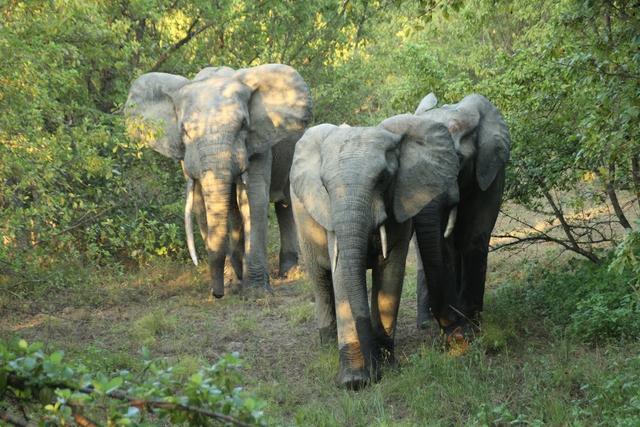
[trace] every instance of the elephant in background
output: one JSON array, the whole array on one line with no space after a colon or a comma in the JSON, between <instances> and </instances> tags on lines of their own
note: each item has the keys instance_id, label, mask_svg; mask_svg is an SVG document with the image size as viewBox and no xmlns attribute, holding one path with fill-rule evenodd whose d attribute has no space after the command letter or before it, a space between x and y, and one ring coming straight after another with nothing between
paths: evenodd
<instances>
[{"instance_id":1,"label":"elephant in background","mask_svg":"<svg viewBox=\"0 0 640 427\"><path fill-rule=\"evenodd\" d=\"M464 334L477 327L483 306L489 241L500 209L505 181L505 166L510 154L510 138L508 129L499 111L485 97L475 94L466 97L456 104L435 108L438 99L430 93L421 102L415 113L419 117L428 119L446 126L453 140L460 159L460 167L457 178L460 195L455 226L449 238L444 238L439 231L444 209L434 205L427 208L414 218L418 246L424 271L418 270L418 327L425 328L433 315L448 336L455 332Z\"/></svg>"},{"instance_id":2,"label":"elephant in background","mask_svg":"<svg viewBox=\"0 0 640 427\"><path fill-rule=\"evenodd\" d=\"M285 273L297 263L297 243L289 197L289 174L295 144L302 135L311 118L311 101L308 87L300 75L291 67L278 64L269 64L236 71L227 67L209 67L202 70L191 80L181 76L155 72L142 75L132 83L125 106L128 130L133 137L142 140L161 154L181 161L187 181L185 215L188 248L193 261L197 266L192 227L192 209L196 213L202 237L206 245L213 297L221 298L224 294L224 262L229 250L236 281L242 281L242 285L269 289L266 259L266 247L268 202L274 202L280 230L280 274Z\"/></svg>"},{"instance_id":3,"label":"elephant in background","mask_svg":"<svg viewBox=\"0 0 640 427\"><path fill-rule=\"evenodd\" d=\"M308 129L296 147L291 173L291 195L301 254L305 268L315 286L315 303L316 317L321 343L338 341L340 364L337 383L350 389L357 389L370 382L379 380L381 363L394 363L394 337L408 246L412 232L411 218L434 198L444 201L451 207L458 202L457 175L458 159L451 136L444 125L425 118L407 114L389 118L376 127L354 127L323 124ZM372 268L371 309L367 295L366 271Z\"/></svg>"}]
</instances>

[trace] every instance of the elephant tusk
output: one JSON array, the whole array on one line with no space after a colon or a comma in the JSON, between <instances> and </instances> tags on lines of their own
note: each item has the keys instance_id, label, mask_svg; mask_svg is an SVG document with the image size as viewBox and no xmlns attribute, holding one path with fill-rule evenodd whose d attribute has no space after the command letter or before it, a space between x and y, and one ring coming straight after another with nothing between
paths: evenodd
<instances>
[{"instance_id":1,"label":"elephant tusk","mask_svg":"<svg viewBox=\"0 0 640 427\"><path fill-rule=\"evenodd\" d=\"M334 275L337 267L338 249L337 238L333 232L327 232L328 244L333 246L329 252L331 260L331 267L332 275Z\"/></svg>"},{"instance_id":2,"label":"elephant tusk","mask_svg":"<svg viewBox=\"0 0 640 427\"><path fill-rule=\"evenodd\" d=\"M246 186L248 185L248 174L247 172L243 172L241 175L241 179L242 183Z\"/></svg>"},{"instance_id":3,"label":"elephant tusk","mask_svg":"<svg viewBox=\"0 0 640 427\"><path fill-rule=\"evenodd\" d=\"M382 250L383 258L386 259L388 254L387 247L387 238L386 229L384 225L380 225L380 234Z\"/></svg>"},{"instance_id":4,"label":"elephant tusk","mask_svg":"<svg viewBox=\"0 0 640 427\"><path fill-rule=\"evenodd\" d=\"M193 262L197 267L198 264L197 256L196 254L193 233L192 213L194 193L194 180L188 177L187 181L186 192L185 217L185 227L188 250L190 255Z\"/></svg>"},{"instance_id":5,"label":"elephant tusk","mask_svg":"<svg viewBox=\"0 0 640 427\"><path fill-rule=\"evenodd\" d=\"M448 238L452 233L453 232L457 216L457 206L456 206L451 209L449 216L446 228L444 234L444 238Z\"/></svg>"},{"instance_id":6,"label":"elephant tusk","mask_svg":"<svg viewBox=\"0 0 640 427\"><path fill-rule=\"evenodd\" d=\"M332 275L335 275L336 268L337 268L338 248L337 240L334 236L334 247L332 259Z\"/></svg>"}]
</instances>

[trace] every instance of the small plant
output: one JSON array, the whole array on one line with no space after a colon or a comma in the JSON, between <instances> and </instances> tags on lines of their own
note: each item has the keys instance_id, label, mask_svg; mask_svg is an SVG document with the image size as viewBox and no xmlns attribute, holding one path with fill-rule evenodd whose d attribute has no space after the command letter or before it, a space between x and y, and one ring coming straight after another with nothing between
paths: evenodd
<instances>
[{"instance_id":1,"label":"small plant","mask_svg":"<svg viewBox=\"0 0 640 427\"><path fill-rule=\"evenodd\" d=\"M239 426L264 425L263 416L264 403L238 385L243 381L240 373L241 363L236 354L224 355L216 364L201 368L186 379L164 360L151 360L147 351L143 348L144 370L139 376L123 369L115 375L89 372L85 366L68 364L63 361L64 354L61 350L48 354L43 351L43 345L39 343L28 344L24 339L8 343L0 342L0 418L14 425L27 425L26 417L38 419L49 425L68 425L73 422L79 425L94 426L98 420L104 420L109 425L119 426L134 425L150 425L159 421L202 426L214 423ZM14 410L5 412L6 406Z\"/></svg>"}]
</instances>

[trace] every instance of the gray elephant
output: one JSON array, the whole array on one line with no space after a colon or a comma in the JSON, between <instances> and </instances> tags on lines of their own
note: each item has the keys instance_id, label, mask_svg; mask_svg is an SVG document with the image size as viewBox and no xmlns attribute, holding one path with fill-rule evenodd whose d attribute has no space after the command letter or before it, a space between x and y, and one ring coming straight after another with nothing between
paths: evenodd
<instances>
[{"instance_id":1,"label":"gray elephant","mask_svg":"<svg viewBox=\"0 0 640 427\"><path fill-rule=\"evenodd\" d=\"M445 126L425 118L406 114L389 118L377 127L354 127L325 124L309 128L297 145L291 171L291 195L303 262L309 276L315 286L315 303L316 317L321 343L338 341L340 364L337 383L351 389L356 389L379 378L381 363L394 363L394 336L404 274L405 260L412 231L411 218L434 198L446 199L451 206L457 204L458 194L457 183L458 159L451 137ZM367 298L366 271L372 268L371 310Z\"/></svg>"},{"instance_id":2,"label":"gray elephant","mask_svg":"<svg viewBox=\"0 0 640 427\"><path fill-rule=\"evenodd\" d=\"M290 66L269 64L235 71L227 67L209 67L202 70L192 80L176 75L161 73L144 74L132 83L125 107L129 131L132 136L143 140L163 155L183 161L183 168L187 179L185 225L190 255L197 266L191 220L192 208L196 214L208 255L213 295L218 298L224 295L224 265L226 254L230 253L236 280L241 280L244 286L269 287L266 263L266 242L268 202L274 202L280 230L280 274L284 273L297 263L297 244L289 196L289 173L295 144L301 136L311 118L311 102L308 88L301 76Z\"/></svg>"},{"instance_id":3,"label":"gray elephant","mask_svg":"<svg viewBox=\"0 0 640 427\"><path fill-rule=\"evenodd\" d=\"M442 237L441 231L448 206L436 200L420 212L413 220L424 271L418 271L418 327L427 327L432 314L449 337L453 334L467 334L477 327L480 313L483 307L489 240L500 209L505 180L505 166L510 154L510 136L506 125L500 113L485 97L476 94L468 96L458 103L435 108L438 100L432 93L424 98L415 112L417 116L440 123L448 128L460 157L460 169L458 175L460 199L457 209L457 217L452 234L446 239Z\"/></svg>"}]
</instances>

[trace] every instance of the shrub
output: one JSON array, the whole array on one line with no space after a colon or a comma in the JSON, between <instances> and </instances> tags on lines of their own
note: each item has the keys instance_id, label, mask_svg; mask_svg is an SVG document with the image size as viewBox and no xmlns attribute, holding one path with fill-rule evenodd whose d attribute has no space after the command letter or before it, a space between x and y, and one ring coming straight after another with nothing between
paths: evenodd
<instances>
[{"instance_id":1,"label":"shrub","mask_svg":"<svg viewBox=\"0 0 640 427\"><path fill-rule=\"evenodd\" d=\"M41 343L28 344L24 339L8 343L0 342L0 408L15 406L14 414L0 410L0 418L24 423L15 413L21 413L43 421L48 425L68 425L74 422L80 425L94 425L97 420L104 420L110 425L148 425L149 421L165 420L171 423L186 423L190 425L209 425L213 422L242 425L263 425L263 409L266 404L240 387L242 380L240 373L241 363L236 354L225 355L213 365L201 368L185 380L183 372L174 373L174 368L164 360L152 360L144 349L144 370L136 376L125 369L114 375L91 372L83 365L73 365L63 361L64 354L61 350L46 354Z\"/></svg>"}]
</instances>

